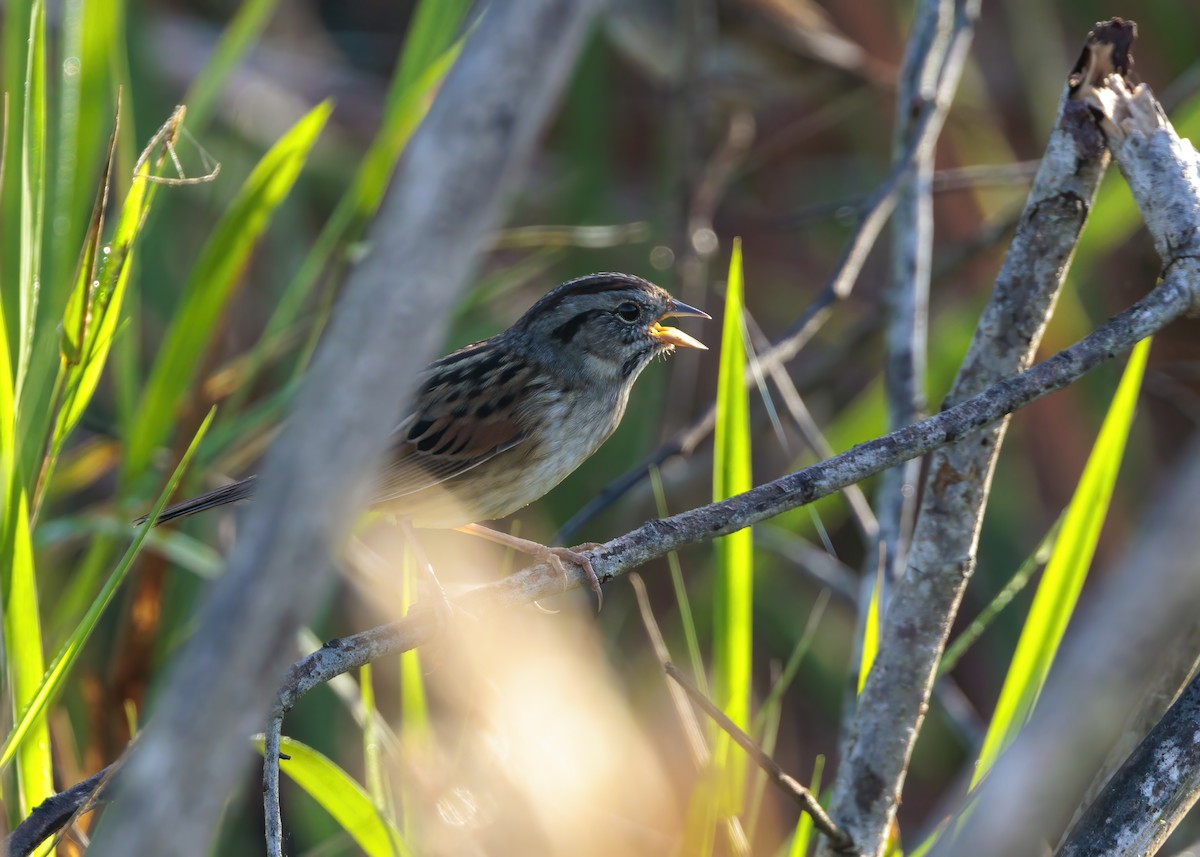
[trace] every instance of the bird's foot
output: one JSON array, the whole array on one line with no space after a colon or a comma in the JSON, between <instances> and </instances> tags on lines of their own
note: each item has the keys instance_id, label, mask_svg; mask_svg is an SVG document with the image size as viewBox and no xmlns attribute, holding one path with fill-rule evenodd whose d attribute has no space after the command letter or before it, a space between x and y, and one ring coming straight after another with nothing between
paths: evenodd
<instances>
[{"instance_id":1,"label":"bird's foot","mask_svg":"<svg viewBox=\"0 0 1200 857\"><path fill-rule=\"evenodd\" d=\"M591 587L597 598L597 613L602 609L603 595L599 579L589 557L579 549L590 550L603 546L597 543L585 543L572 548L539 546L542 550L531 554L534 558L549 564L561 574L564 580L564 585L570 581L563 563L563 559L582 568L587 577Z\"/></svg>"},{"instance_id":2,"label":"bird's foot","mask_svg":"<svg viewBox=\"0 0 1200 857\"><path fill-rule=\"evenodd\" d=\"M458 528L459 531L478 536L498 544L512 548L552 567L562 576L565 585L569 584L570 578L562 562L566 561L578 566L583 570L597 598L597 612L602 608L603 596L599 579L589 557L584 552L604 547L598 543L584 543L573 548L559 547L549 547L533 541L525 539L475 524L469 524Z\"/></svg>"}]
</instances>

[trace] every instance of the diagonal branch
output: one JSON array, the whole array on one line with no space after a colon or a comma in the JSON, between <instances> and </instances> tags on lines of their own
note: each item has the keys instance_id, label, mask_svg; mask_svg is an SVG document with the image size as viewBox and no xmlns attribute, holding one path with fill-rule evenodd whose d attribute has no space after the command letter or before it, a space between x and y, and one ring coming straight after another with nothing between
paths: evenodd
<instances>
[{"instance_id":1,"label":"diagonal branch","mask_svg":"<svg viewBox=\"0 0 1200 857\"><path fill-rule=\"evenodd\" d=\"M1188 313L1200 310L1200 258L1193 258L1194 265L1176 264L1147 296L1072 346L1019 375L1004 380L933 417L854 447L832 458L725 500L645 524L626 534L587 552L601 581L606 583L668 552L713 539L812 502L910 458L924 455L994 424L1024 406L1075 381L1100 364L1131 349L1136 343ZM268 729L268 748L273 731L277 737L284 715L308 692L340 674L387 655L415 648L433 639L438 626L430 612L418 610L399 620L349 637L335 639L293 665L277 695ZM536 564L495 582L470 589L454 600L470 614L530 604L572 588L590 586L583 571L571 565L567 582L548 564ZM268 777L278 762L277 755L267 761Z\"/></svg>"},{"instance_id":2,"label":"diagonal branch","mask_svg":"<svg viewBox=\"0 0 1200 857\"><path fill-rule=\"evenodd\" d=\"M746 733L692 684L673 663L666 662L663 667L666 672L708 716L714 720L768 775L777 786L811 816L815 827L828 838L835 849L844 850L852 846L850 838L828 815L810 790L788 774Z\"/></svg>"},{"instance_id":3,"label":"diagonal branch","mask_svg":"<svg viewBox=\"0 0 1200 857\"><path fill-rule=\"evenodd\" d=\"M1190 279L1170 274L1148 296L1076 344L1023 373L1003 381L937 415L858 446L832 458L729 499L646 524L587 553L600 580L606 583L656 558L690 544L709 541L824 497L906 460L970 436L1044 395L1069 385L1095 366L1129 350L1139 341L1200 306L1200 272L1189 271ZM266 789L278 789L278 744L284 716L304 694L337 675L389 654L410 650L431 640L438 625L426 612L417 612L393 623L333 641L295 664L278 696L267 731ZM533 603L571 588L590 585L582 571L572 565L568 581L547 564L537 564L498 581L472 589L454 600L470 614Z\"/></svg>"},{"instance_id":4,"label":"diagonal branch","mask_svg":"<svg viewBox=\"0 0 1200 857\"><path fill-rule=\"evenodd\" d=\"M1195 624L1196 560L1200 545L1194 518L1200 490L1200 453L1195 451L1172 492L1147 518L1148 525L1081 621L1078 632L1069 638L1029 724L976 791L976 808L961 826L953 851L981 856L1026 853L1056 839L1079 802L1079 797L1124 723L1130 700L1140 698L1160 665L1161 656L1182 644ZM1126 179L1164 263L1166 280L1200 279L1200 155L1189 142L1178 137L1152 93L1143 84L1131 90L1114 74L1087 93L1088 105L1102 114L1102 125L1114 157ZM1163 823L1175 823L1177 816L1167 811ZM949 842L938 853L949 853Z\"/></svg>"},{"instance_id":5,"label":"diagonal branch","mask_svg":"<svg viewBox=\"0 0 1200 857\"><path fill-rule=\"evenodd\" d=\"M974 565L982 517L990 493L991 477L1007 425L1004 420L984 433L940 450L931 460L905 576L899 582L882 625L879 650L849 729L842 736L843 759L835 781L833 807L867 855L880 853L898 804L901 787L949 628ZM1079 235L1107 163L1103 137L1081 95L1112 69L1114 56L1126 68L1130 29L1116 24L1093 33L1061 100L1058 118L1006 258L947 403L958 402L1030 365L1065 278ZM1123 47L1118 57L1111 50L1117 40Z\"/></svg>"},{"instance_id":6,"label":"diagonal branch","mask_svg":"<svg viewBox=\"0 0 1200 857\"><path fill-rule=\"evenodd\" d=\"M1159 850L1200 796L1200 742L1195 740L1196 725L1200 720L1200 680L1200 676L1192 679L1179 697L1111 779L1098 797L1079 820L1056 853L1062 857L1082 857L1086 855L1124 853L1153 854Z\"/></svg>"},{"instance_id":7,"label":"diagonal branch","mask_svg":"<svg viewBox=\"0 0 1200 857\"><path fill-rule=\"evenodd\" d=\"M136 854L207 855L223 806L247 760L245 738L262 723L287 660L287 641L319 603L333 575L333 562L365 497L367 477L416 381L412 368L424 366L437 347L444 320L464 290L480 248L488 238L569 74L598 0L527 0L518 4L495 4L474 29L426 118L410 142L372 230L371 251L353 272L286 427L266 458L258 501L247 511L244 532L198 617L198 629L171 669L152 719L124 767L115 800L90 850L97 856Z\"/></svg>"}]
</instances>

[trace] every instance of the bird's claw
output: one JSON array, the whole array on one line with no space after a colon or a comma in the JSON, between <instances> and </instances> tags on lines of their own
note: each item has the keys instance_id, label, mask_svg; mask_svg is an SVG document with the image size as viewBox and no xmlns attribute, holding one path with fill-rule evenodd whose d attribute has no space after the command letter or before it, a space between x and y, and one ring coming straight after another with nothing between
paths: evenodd
<instances>
[{"instance_id":1,"label":"bird's claw","mask_svg":"<svg viewBox=\"0 0 1200 857\"><path fill-rule=\"evenodd\" d=\"M569 581L569 577L563 563L563 559L580 567L587 577L591 587L597 598L597 613L602 609L603 595L600 582L590 558L579 549L592 550L602 546L597 543L586 543L573 548L559 547L547 548L543 559L554 568L563 578L565 586Z\"/></svg>"}]
</instances>

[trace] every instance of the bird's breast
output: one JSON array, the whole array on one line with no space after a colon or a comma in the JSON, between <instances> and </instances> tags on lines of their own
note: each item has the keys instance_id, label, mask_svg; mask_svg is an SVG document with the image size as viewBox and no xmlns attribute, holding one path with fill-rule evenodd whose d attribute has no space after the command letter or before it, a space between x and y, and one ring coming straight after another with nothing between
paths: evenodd
<instances>
[{"instance_id":1,"label":"bird's breast","mask_svg":"<svg viewBox=\"0 0 1200 857\"><path fill-rule=\"evenodd\" d=\"M422 498L423 502L406 504L406 512L417 527L448 527L503 518L541 498L581 465L615 430L625 410L627 390L615 395L581 393L572 389L553 387L532 396L524 420L529 436L525 441L440 486L444 495L441 502L430 496Z\"/></svg>"}]
</instances>

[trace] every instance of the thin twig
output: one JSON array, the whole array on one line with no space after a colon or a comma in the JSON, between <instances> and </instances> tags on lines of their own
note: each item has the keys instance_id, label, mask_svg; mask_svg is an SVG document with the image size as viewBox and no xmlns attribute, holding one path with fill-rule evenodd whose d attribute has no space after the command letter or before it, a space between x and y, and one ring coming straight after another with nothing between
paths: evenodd
<instances>
[{"instance_id":1,"label":"thin twig","mask_svg":"<svg viewBox=\"0 0 1200 857\"><path fill-rule=\"evenodd\" d=\"M667 689L681 724L692 758L697 770L703 770L708 766L710 759L710 751L693 709L687 704L686 696L678 686L668 682ZM634 590L641 618L659 663L665 668L670 662L670 653L652 610L644 582L639 574L633 572L630 576L630 582Z\"/></svg>"},{"instance_id":2,"label":"thin twig","mask_svg":"<svg viewBox=\"0 0 1200 857\"><path fill-rule=\"evenodd\" d=\"M920 0L900 73L893 149L898 159L919 130L911 119L918 105L929 111L933 127L923 138L913 158L913 166L899 192L892 230L892 272L885 299L888 312L883 371L889 430L914 422L926 413L925 379L927 358L928 307L933 237L932 180L938 138L958 86L973 34L979 3L962 5L963 14L956 14L956 0ZM879 611L885 610L892 584L903 570L914 520L921 463L917 458L884 473L879 481L874 506L878 519L883 571L878 597ZM871 598L859 603L860 638Z\"/></svg>"},{"instance_id":3,"label":"thin twig","mask_svg":"<svg viewBox=\"0 0 1200 857\"><path fill-rule=\"evenodd\" d=\"M804 441L819 459L833 457L835 452L804 402L796 384L784 366L776 364L767 371L779 393L794 424ZM874 543L878 530L878 522L861 488L857 485L850 485L844 490L843 496L865 542L869 544ZM761 370L756 351L763 349L766 337L754 318L749 313L745 313L744 320L752 338L753 348L748 350L754 365ZM760 388L765 386L765 381L761 381Z\"/></svg>"},{"instance_id":4,"label":"thin twig","mask_svg":"<svg viewBox=\"0 0 1200 857\"><path fill-rule=\"evenodd\" d=\"M688 696L711 718L766 772L770 779L804 811L811 815L815 827L828 838L835 849L840 850L853 848L851 838L830 818L814 795L803 785L788 774L743 731L690 682L673 663L668 662L663 666L666 673L687 692Z\"/></svg>"}]
</instances>

